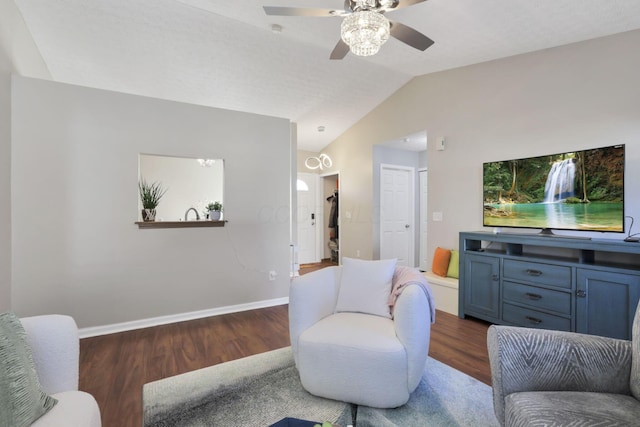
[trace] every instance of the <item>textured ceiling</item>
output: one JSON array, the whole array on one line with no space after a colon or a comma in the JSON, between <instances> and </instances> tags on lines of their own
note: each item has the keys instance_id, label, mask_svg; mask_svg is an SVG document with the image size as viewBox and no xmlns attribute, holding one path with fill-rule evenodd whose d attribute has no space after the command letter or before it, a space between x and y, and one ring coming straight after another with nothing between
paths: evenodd
<instances>
[{"instance_id":1,"label":"textured ceiling","mask_svg":"<svg viewBox=\"0 0 640 427\"><path fill-rule=\"evenodd\" d=\"M431 0L388 14L389 18L414 27L436 41L432 47L421 53L391 38L376 56L364 59L349 54L343 61L330 61L328 57L339 37L341 18L271 17L264 14L262 5L330 8L341 9L343 0L14 0L23 15L25 22L55 81L216 107L287 118L298 124L299 149L319 151L415 76L640 28L640 0ZM282 34L271 32L271 24L282 25ZM325 126L325 132L318 132L318 126Z\"/></svg>"}]
</instances>

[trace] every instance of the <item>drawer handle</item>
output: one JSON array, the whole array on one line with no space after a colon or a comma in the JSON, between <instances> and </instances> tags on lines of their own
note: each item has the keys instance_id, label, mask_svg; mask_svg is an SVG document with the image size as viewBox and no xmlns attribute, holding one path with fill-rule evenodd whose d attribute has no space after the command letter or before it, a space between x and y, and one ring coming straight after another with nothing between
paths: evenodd
<instances>
[{"instance_id":1,"label":"drawer handle","mask_svg":"<svg viewBox=\"0 0 640 427\"><path fill-rule=\"evenodd\" d=\"M538 324L542 323L542 320L534 317L528 316L524 317L531 323L534 324L538 325Z\"/></svg>"},{"instance_id":2,"label":"drawer handle","mask_svg":"<svg viewBox=\"0 0 640 427\"><path fill-rule=\"evenodd\" d=\"M529 293L528 292L524 294L528 299L533 300L537 300L535 301L542 299L542 296L537 294Z\"/></svg>"},{"instance_id":3,"label":"drawer handle","mask_svg":"<svg viewBox=\"0 0 640 427\"><path fill-rule=\"evenodd\" d=\"M526 274L530 275L531 276L540 276L542 275L542 271L538 270L531 269L527 269L526 271L525 269Z\"/></svg>"}]
</instances>

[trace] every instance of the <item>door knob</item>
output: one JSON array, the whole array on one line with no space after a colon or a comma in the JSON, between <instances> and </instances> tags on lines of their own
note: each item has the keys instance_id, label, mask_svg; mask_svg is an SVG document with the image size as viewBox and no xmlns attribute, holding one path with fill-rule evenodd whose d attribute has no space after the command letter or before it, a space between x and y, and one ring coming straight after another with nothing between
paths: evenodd
<instances>
[{"instance_id":1,"label":"door knob","mask_svg":"<svg viewBox=\"0 0 640 427\"><path fill-rule=\"evenodd\" d=\"M406 229L410 228L410 226L411 225L407 224L405 226Z\"/></svg>"}]
</instances>

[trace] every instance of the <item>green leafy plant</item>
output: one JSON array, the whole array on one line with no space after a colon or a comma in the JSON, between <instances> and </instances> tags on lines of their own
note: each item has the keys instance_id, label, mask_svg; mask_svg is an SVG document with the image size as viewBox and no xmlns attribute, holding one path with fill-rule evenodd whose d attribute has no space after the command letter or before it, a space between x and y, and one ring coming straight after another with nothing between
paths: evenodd
<instances>
[{"instance_id":1,"label":"green leafy plant","mask_svg":"<svg viewBox=\"0 0 640 427\"><path fill-rule=\"evenodd\" d=\"M221 212L223 209L223 204L217 201L216 202L212 202L207 205L206 208L207 211L214 211Z\"/></svg>"},{"instance_id":2,"label":"green leafy plant","mask_svg":"<svg viewBox=\"0 0 640 427\"><path fill-rule=\"evenodd\" d=\"M159 182L147 183L143 178L139 182L139 192L141 201L144 209L155 209L158 205L160 200L167 191Z\"/></svg>"}]
</instances>

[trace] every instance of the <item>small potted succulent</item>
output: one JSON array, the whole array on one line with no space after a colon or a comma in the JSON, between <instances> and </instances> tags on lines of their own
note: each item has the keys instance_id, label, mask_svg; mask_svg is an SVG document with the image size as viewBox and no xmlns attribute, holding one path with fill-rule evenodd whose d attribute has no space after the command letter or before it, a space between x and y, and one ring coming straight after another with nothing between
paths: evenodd
<instances>
[{"instance_id":1,"label":"small potted succulent","mask_svg":"<svg viewBox=\"0 0 640 427\"><path fill-rule=\"evenodd\" d=\"M208 204L206 207L207 210L209 215L209 219L215 221L220 220L221 216L221 212L223 209L223 205L219 201L215 201Z\"/></svg>"},{"instance_id":2,"label":"small potted succulent","mask_svg":"<svg viewBox=\"0 0 640 427\"><path fill-rule=\"evenodd\" d=\"M151 183L147 183L143 177L139 182L139 189L140 199L142 203L143 210L142 211L142 218L144 222L155 221L156 212L156 208L158 205L160 200L167 190L158 182Z\"/></svg>"}]
</instances>

